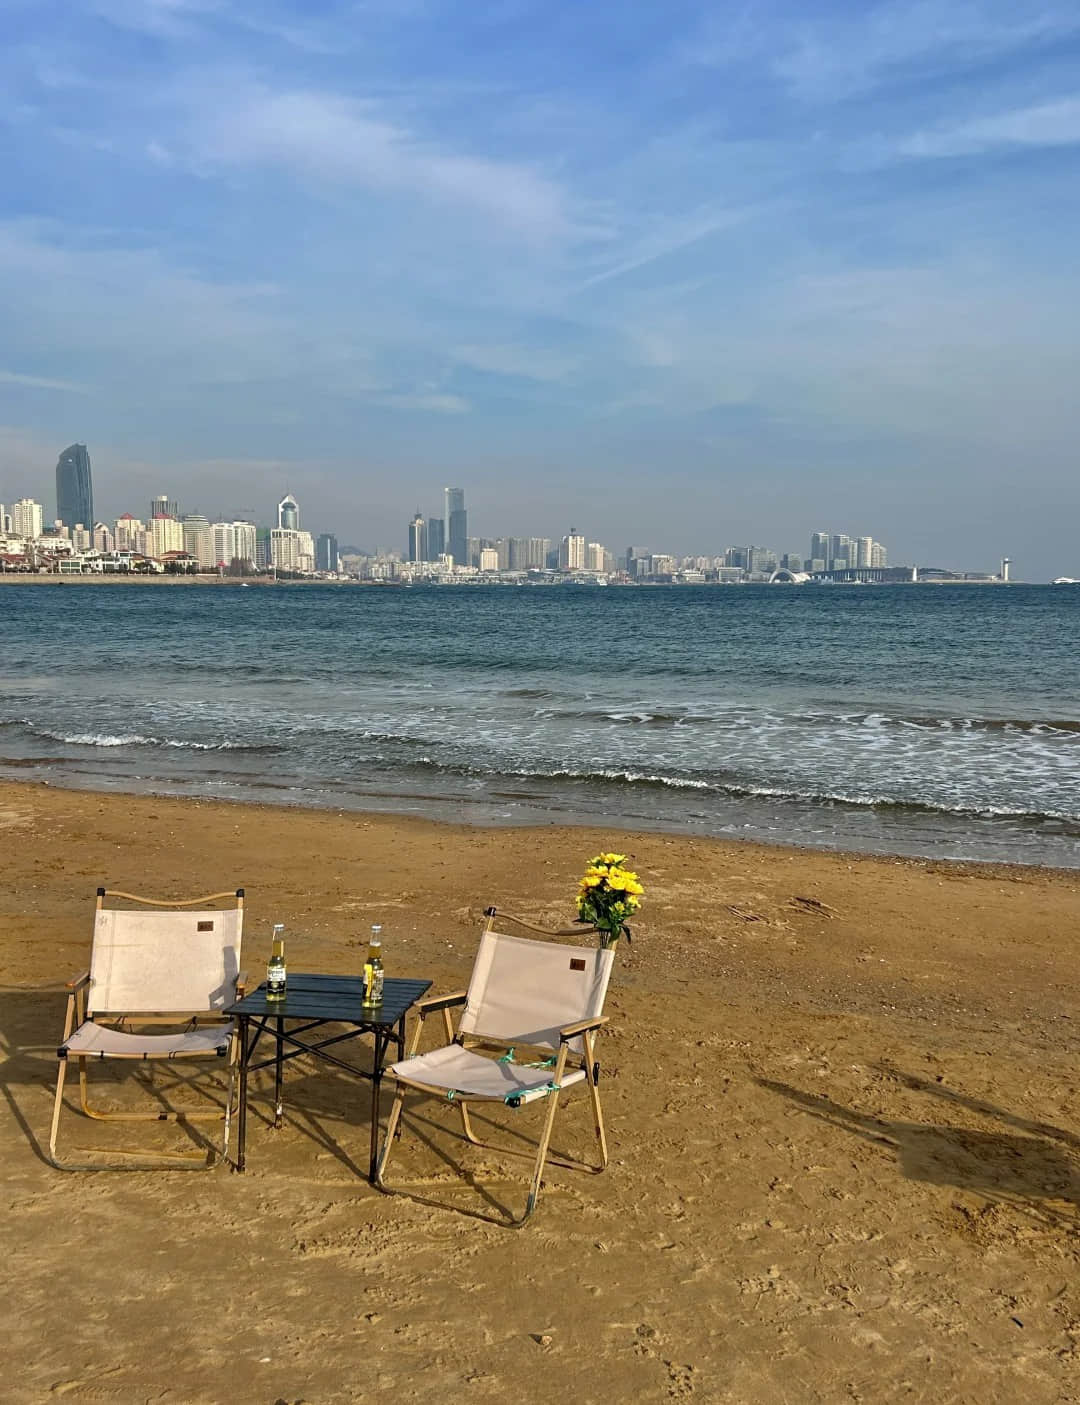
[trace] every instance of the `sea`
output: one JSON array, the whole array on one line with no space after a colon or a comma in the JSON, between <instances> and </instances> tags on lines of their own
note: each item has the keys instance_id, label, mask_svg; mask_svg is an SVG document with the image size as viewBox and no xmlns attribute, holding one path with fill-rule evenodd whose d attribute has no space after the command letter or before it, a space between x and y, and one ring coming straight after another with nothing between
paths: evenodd
<instances>
[{"instance_id":1,"label":"sea","mask_svg":"<svg viewBox=\"0 0 1080 1405\"><path fill-rule=\"evenodd\" d=\"M902 855L1080 868L1080 586L515 587L169 586L133 584L0 586L0 775L72 787L409 814L488 825L578 823Z\"/></svg>"}]
</instances>

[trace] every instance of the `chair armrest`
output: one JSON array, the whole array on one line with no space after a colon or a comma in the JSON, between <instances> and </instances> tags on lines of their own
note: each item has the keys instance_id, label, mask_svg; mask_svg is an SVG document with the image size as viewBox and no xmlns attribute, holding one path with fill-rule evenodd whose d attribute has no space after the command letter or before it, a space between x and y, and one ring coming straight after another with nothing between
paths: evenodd
<instances>
[{"instance_id":1,"label":"chair armrest","mask_svg":"<svg viewBox=\"0 0 1080 1405\"><path fill-rule=\"evenodd\" d=\"M235 986L236 999L242 998L246 993L249 979L247 971L240 971L237 976Z\"/></svg>"},{"instance_id":2,"label":"chair armrest","mask_svg":"<svg viewBox=\"0 0 1080 1405\"><path fill-rule=\"evenodd\" d=\"M560 1040L564 1042L585 1032L599 1028L608 1022L609 1017L604 1014L581 1020L560 1029Z\"/></svg>"},{"instance_id":3,"label":"chair armrest","mask_svg":"<svg viewBox=\"0 0 1080 1405\"><path fill-rule=\"evenodd\" d=\"M430 997L417 1002L417 1009L421 1019L428 1015L466 1003L467 997L467 991L461 990L445 996Z\"/></svg>"},{"instance_id":4,"label":"chair armrest","mask_svg":"<svg viewBox=\"0 0 1080 1405\"><path fill-rule=\"evenodd\" d=\"M70 991L74 992L89 984L90 978L90 971L86 970L71 979L65 983L65 988Z\"/></svg>"}]
</instances>

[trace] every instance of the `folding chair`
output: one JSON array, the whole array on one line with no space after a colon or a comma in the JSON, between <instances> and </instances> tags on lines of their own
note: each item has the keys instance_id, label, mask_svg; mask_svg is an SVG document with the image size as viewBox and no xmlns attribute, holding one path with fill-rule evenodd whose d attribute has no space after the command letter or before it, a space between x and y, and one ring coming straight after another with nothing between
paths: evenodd
<instances>
[{"instance_id":1,"label":"folding chair","mask_svg":"<svg viewBox=\"0 0 1080 1405\"><path fill-rule=\"evenodd\" d=\"M81 1108L87 1116L104 1121L178 1121L224 1120L222 1159L227 1158L238 1047L235 1027L222 1012L243 993L244 979L239 970L244 898L243 889L179 901L160 901L98 887L90 969L67 983L69 993L62 1041L57 1050L59 1065L50 1138L50 1161L61 1169L118 1169L133 1163L88 1158L73 1166L58 1159L57 1144L67 1070L71 1057L78 1059ZM228 1093L224 1109L207 1110L106 1111L89 1103L87 1069L88 1060L186 1061L210 1058L229 1061ZM164 1153L149 1159L136 1150L116 1148L109 1157L143 1156L140 1167L202 1168L214 1164L212 1154ZM137 908L105 907L105 898L130 902ZM204 909L225 899L232 900L235 906ZM180 1084L193 1082L191 1078L177 1077Z\"/></svg>"},{"instance_id":2,"label":"folding chair","mask_svg":"<svg viewBox=\"0 0 1080 1405\"><path fill-rule=\"evenodd\" d=\"M467 991L419 1001L419 1020L406 1058L385 1070L398 1084L376 1175L376 1185L391 1192L384 1178L408 1091L449 1099L460 1108L465 1138L475 1145L491 1147L474 1135L468 1109L471 1102L502 1104L515 1110L536 1101L548 1102L524 1215L513 1222L523 1224L536 1207L560 1095L582 1081L588 1085L600 1155L600 1165L553 1158L553 1164L600 1173L607 1165L607 1148L598 1086L599 1066L595 1058L595 1032L608 1021L602 1010L614 958L614 951L533 940L494 931L496 909L490 907ZM426 1017L437 1013L443 1016L447 1045L424 1054L416 1053ZM450 1010L463 1005L455 1034ZM542 930L504 914L509 919L534 931ZM507 1154L531 1155L493 1147Z\"/></svg>"}]
</instances>

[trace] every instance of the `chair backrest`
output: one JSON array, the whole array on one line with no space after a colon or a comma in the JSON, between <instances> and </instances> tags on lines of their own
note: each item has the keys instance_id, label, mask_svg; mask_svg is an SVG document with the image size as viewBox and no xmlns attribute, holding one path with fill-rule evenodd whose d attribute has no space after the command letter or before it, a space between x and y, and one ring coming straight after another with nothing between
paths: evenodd
<instances>
[{"instance_id":1,"label":"chair backrest","mask_svg":"<svg viewBox=\"0 0 1080 1405\"><path fill-rule=\"evenodd\" d=\"M610 949L570 946L484 931L469 984L466 1004L458 1032L498 1043L558 1048L561 1027L601 1014L615 954ZM580 1053L583 1041L579 1037L571 1042L571 1048Z\"/></svg>"},{"instance_id":2,"label":"chair backrest","mask_svg":"<svg viewBox=\"0 0 1080 1405\"><path fill-rule=\"evenodd\" d=\"M186 911L99 909L96 914L87 1004L88 1014L208 1013L220 1011L235 1000L242 936L243 907L240 903L235 909Z\"/></svg>"}]
</instances>

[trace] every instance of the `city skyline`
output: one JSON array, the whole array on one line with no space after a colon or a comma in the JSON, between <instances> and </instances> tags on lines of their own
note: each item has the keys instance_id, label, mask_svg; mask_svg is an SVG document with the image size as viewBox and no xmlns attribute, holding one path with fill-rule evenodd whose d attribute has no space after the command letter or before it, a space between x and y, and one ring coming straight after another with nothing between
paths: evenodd
<instances>
[{"instance_id":1,"label":"city skyline","mask_svg":"<svg viewBox=\"0 0 1080 1405\"><path fill-rule=\"evenodd\" d=\"M347 548L355 547L356 554L387 557L399 556L406 561L435 562L444 553L434 545L441 542L451 557L449 519L454 515L458 524L457 530L467 534L457 539L463 554L454 559L460 564L463 559L475 567L480 544L489 545L546 541L556 546L552 556L562 569L602 569L592 561L587 565L576 557L572 568L562 564L558 557L558 544L567 534L558 532L546 538L525 534L516 535L497 529L486 535L469 534L464 489L455 487L441 489L444 517L425 517L420 507L406 525L404 548L390 542L345 543ZM791 557L798 563L793 569L826 570L833 566L854 568L885 566L886 550L870 536L812 532L808 549L804 544L797 549L775 544L777 535L766 528L753 534L757 537L770 539L773 545L750 545L754 537L746 537L744 547L731 547L732 534L725 536L726 546L720 548L716 533L708 545L695 550L665 541L660 556L684 562L699 557L717 559L742 552L758 552L774 557L778 565L786 568ZM182 510L179 499L165 495L152 496L147 520L150 525L158 515L176 517L179 525L197 519L209 529L213 523L259 526L260 514L250 508L213 514ZM272 510L277 533L272 530L274 523L262 524L271 537L284 531L294 534L299 525L299 508L296 497L286 491ZM296 547L276 563L287 568L314 569L319 550L313 533L303 532L305 540L299 551L305 562L300 566ZM954 570L991 573L1005 558L1006 552L996 558L974 563L949 560L919 562L909 558L909 564L920 564ZM586 557L594 546L605 546L611 557L623 555L624 549L609 532L608 541L599 544L582 535ZM179 539L162 526L158 533L160 550L180 549ZM40 520L43 528L55 520L48 515L48 502L21 497L10 503L14 507L25 501L35 501L40 510ZM89 456L85 445L76 445L63 452L57 467L57 495L55 500L59 506L60 466L73 449L81 449L89 473ZM519 547L519 553L530 569L537 569L536 550ZM104 524L132 514L126 512L98 518ZM817 542L819 535L831 540L830 544L819 548ZM893 561L903 560L902 554L893 551ZM499 569L513 569L505 559ZM335 533L333 539L335 543L346 539ZM208 557L209 547L197 555ZM865 553L860 555L860 543L865 544ZM5 500L0 496L0 508ZM655 554L655 548L645 554ZM616 543L616 551L609 550Z\"/></svg>"},{"instance_id":2,"label":"city skyline","mask_svg":"<svg viewBox=\"0 0 1080 1405\"><path fill-rule=\"evenodd\" d=\"M516 524L555 536L605 503L604 535L632 541L646 524L675 549L707 550L713 535L800 545L807 522L887 523L891 550L906 559L991 564L1002 554L1077 574L1076 362L1080 348L1080 286L1070 241L1078 210L1080 12L1074 4L881 0L861 8L838 0L772 0L723 19L702 0L580 7L565 0L374 6L71 0L60 23L39 6L9 6L0 116L21 154L0 208L0 493L6 498L64 443L88 441L113 486L95 510L108 517L172 480L210 515L289 487L345 540L398 541L401 511L462 483L485 512L479 532Z\"/></svg>"}]
</instances>

